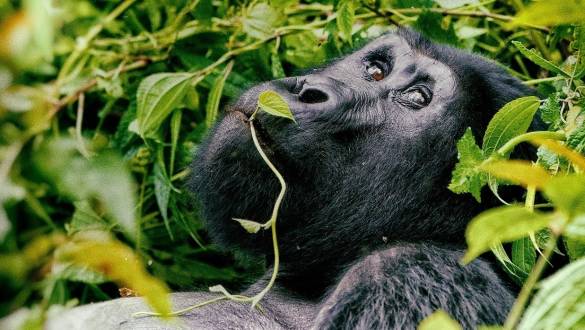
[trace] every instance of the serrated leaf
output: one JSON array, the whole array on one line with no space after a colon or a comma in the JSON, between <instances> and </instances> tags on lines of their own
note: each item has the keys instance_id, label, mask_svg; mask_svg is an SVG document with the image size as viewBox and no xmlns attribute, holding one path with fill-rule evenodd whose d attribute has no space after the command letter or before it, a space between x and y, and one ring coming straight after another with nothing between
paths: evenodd
<instances>
[{"instance_id":1,"label":"serrated leaf","mask_svg":"<svg viewBox=\"0 0 585 330\"><path fill-rule=\"evenodd\" d=\"M489 156L511 139L527 131L538 108L540 103L538 98L534 96L529 96L516 99L503 106L494 116L488 125L484 136L482 148L485 155Z\"/></svg>"},{"instance_id":2,"label":"serrated leaf","mask_svg":"<svg viewBox=\"0 0 585 330\"><path fill-rule=\"evenodd\" d=\"M585 151L585 125L584 125L574 130L568 138L566 144L569 148L582 153Z\"/></svg>"},{"instance_id":3,"label":"serrated leaf","mask_svg":"<svg viewBox=\"0 0 585 330\"><path fill-rule=\"evenodd\" d=\"M520 239L513 242L512 247L512 262L520 271L520 273L516 275L521 277L522 282L525 281L528 275L531 271L535 264L536 260L536 250L529 237L525 237Z\"/></svg>"},{"instance_id":4,"label":"serrated leaf","mask_svg":"<svg viewBox=\"0 0 585 330\"><path fill-rule=\"evenodd\" d=\"M162 282L149 274L139 259L129 247L117 241L82 241L65 246L59 252L59 259L71 262L77 265L84 266L104 275L113 281L124 287L128 287L137 292L144 297L154 310L160 313L164 316L171 312L171 305L168 297L169 291L168 287Z\"/></svg>"},{"instance_id":5,"label":"serrated leaf","mask_svg":"<svg viewBox=\"0 0 585 330\"><path fill-rule=\"evenodd\" d=\"M433 313L424 319L419 325L417 329L420 330L461 330L462 328L460 324L449 316L449 314L443 310L438 310Z\"/></svg>"},{"instance_id":6,"label":"serrated leaf","mask_svg":"<svg viewBox=\"0 0 585 330\"><path fill-rule=\"evenodd\" d=\"M192 77L189 73L158 73L149 76L142 80L137 91L137 108L136 121L133 129L143 138L154 138L160 127L163 122L180 103L184 97Z\"/></svg>"},{"instance_id":7,"label":"serrated leaf","mask_svg":"<svg viewBox=\"0 0 585 330\"><path fill-rule=\"evenodd\" d=\"M534 50L530 50L524 46L521 42L517 41L512 41L512 44L528 59L539 66L545 69L554 73L560 74L566 77L572 76L556 65L542 57Z\"/></svg>"},{"instance_id":8,"label":"serrated leaf","mask_svg":"<svg viewBox=\"0 0 585 330\"><path fill-rule=\"evenodd\" d=\"M551 216L536 212L530 212L524 206L505 206L491 209L482 213L473 219L472 219L467 228L465 235L468 247L463 259L463 263L468 263L490 249L494 244L513 241L528 236L529 233L537 231L546 227L551 221Z\"/></svg>"},{"instance_id":9,"label":"serrated leaf","mask_svg":"<svg viewBox=\"0 0 585 330\"><path fill-rule=\"evenodd\" d=\"M477 168L485 159L482 151L477 145L471 129L469 127L457 144L458 156L459 161L456 165L452 174L452 178L448 188L455 193L459 194L468 192L472 194L477 201L481 201L481 189L486 182L486 176Z\"/></svg>"},{"instance_id":10,"label":"serrated leaf","mask_svg":"<svg viewBox=\"0 0 585 330\"><path fill-rule=\"evenodd\" d=\"M247 231L247 232L253 234L257 233L260 229L264 228L264 225L260 223L253 221L244 219L234 218L232 219L236 221Z\"/></svg>"},{"instance_id":11,"label":"serrated leaf","mask_svg":"<svg viewBox=\"0 0 585 330\"><path fill-rule=\"evenodd\" d=\"M511 23L511 26L515 26L527 24L550 26L563 24L578 23L585 21L585 3L581 0L563 0L561 1L542 1L534 2L524 10L519 13Z\"/></svg>"},{"instance_id":12,"label":"serrated leaf","mask_svg":"<svg viewBox=\"0 0 585 330\"><path fill-rule=\"evenodd\" d=\"M582 329L585 325L585 258L571 263L559 270L554 274L540 283L538 292L531 301L517 329L520 330L528 330L553 329L557 330Z\"/></svg>"},{"instance_id":13,"label":"serrated leaf","mask_svg":"<svg viewBox=\"0 0 585 330\"><path fill-rule=\"evenodd\" d=\"M223 71L221 75L216 78L209 93L208 100L206 107L206 121L207 127L211 127L217 118L218 111L221 97L226 80L230 73L233 67L234 62L232 60L226 67Z\"/></svg>"},{"instance_id":14,"label":"serrated leaf","mask_svg":"<svg viewBox=\"0 0 585 330\"><path fill-rule=\"evenodd\" d=\"M482 164L479 168L498 178L508 180L516 184L519 184L524 186L528 186L532 185L541 188L545 186L552 177L545 170L538 166L526 161L512 160L507 161L503 160L501 161L493 161Z\"/></svg>"},{"instance_id":15,"label":"serrated leaf","mask_svg":"<svg viewBox=\"0 0 585 330\"><path fill-rule=\"evenodd\" d=\"M539 115L543 122L547 123L553 129L558 127L561 122L561 110L560 101L557 93L554 93L547 98L542 104L539 109Z\"/></svg>"},{"instance_id":16,"label":"serrated leaf","mask_svg":"<svg viewBox=\"0 0 585 330\"><path fill-rule=\"evenodd\" d=\"M295 121L291 111L288 105L284 100L279 94L275 92L270 90L265 91L261 92L258 98L258 107L262 110L272 115L287 118Z\"/></svg>"},{"instance_id":17,"label":"serrated leaf","mask_svg":"<svg viewBox=\"0 0 585 330\"><path fill-rule=\"evenodd\" d=\"M355 8L352 0L342 0L339 4L336 21L338 30L343 38L351 45L352 43L352 30L355 19Z\"/></svg>"}]
</instances>

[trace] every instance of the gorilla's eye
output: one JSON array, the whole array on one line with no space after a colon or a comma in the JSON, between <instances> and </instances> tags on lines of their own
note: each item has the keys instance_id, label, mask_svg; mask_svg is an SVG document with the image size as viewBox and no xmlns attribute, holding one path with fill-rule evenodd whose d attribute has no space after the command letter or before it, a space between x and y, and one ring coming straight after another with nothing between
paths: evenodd
<instances>
[{"instance_id":1,"label":"gorilla's eye","mask_svg":"<svg viewBox=\"0 0 585 330\"><path fill-rule=\"evenodd\" d=\"M375 62L371 62L373 63L368 63L366 67L366 71L369 77L370 77L376 81L380 81L380 80L384 79L385 75L383 66L381 63Z\"/></svg>"},{"instance_id":2,"label":"gorilla's eye","mask_svg":"<svg viewBox=\"0 0 585 330\"><path fill-rule=\"evenodd\" d=\"M426 106L431 102L432 98L432 92L425 86L415 86L403 92L400 98L407 105L419 109Z\"/></svg>"}]
</instances>

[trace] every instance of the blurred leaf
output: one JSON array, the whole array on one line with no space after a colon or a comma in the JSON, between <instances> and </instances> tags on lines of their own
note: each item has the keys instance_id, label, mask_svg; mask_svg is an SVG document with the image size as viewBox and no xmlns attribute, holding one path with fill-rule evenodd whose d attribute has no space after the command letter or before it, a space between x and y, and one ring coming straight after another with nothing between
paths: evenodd
<instances>
[{"instance_id":1,"label":"blurred leaf","mask_svg":"<svg viewBox=\"0 0 585 330\"><path fill-rule=\"evenodd\" d=\"M55 278L59 279L92 284L101 284L107 282L107 278L102 274L95 271L89 269L85 266L81 266L69 263L55 263L52 267L52 272Z\"/></svg>"},{"instance_id":2,"label":"blurred leaf","mask_svg":"<svg viewBox=\"0 0 585 330\"><path fill-rule=\"evenodd\" d=\"M585 300L585 259L581 259L564 267L548 278L540 283L538 291L527 308L525 313L518 327L519 330L528 330L551 329L561 330L576 329L582 329L585 325L585 308L583 308Z\"/></svg>"},{"instance_id":3,"label":"blurred leaf","mask_svg":"<svg viewBox=\"0 0 585 330\"><path fill-rule=\"evenodd\" d=\"M471 4L477 4L480 2L477 0L434 0L434 2L435 2L441 6L441 7L449 9L452 9L460 7Z\"/></svg>"},{"instance_id":4,"label":"blurred leaf","mask_svg":"<svg viewBox=\"0 0 585 330\"><path fill-rule=\"evenodd\" d=\"M585 171L585 156L584 156L577 152L568 148L559 142L550 140L535 139L535 140L530 141L536 144L546 148L551 151L559 155L564 157L570 161L575 165Z\"/></svg>"},{"instance_id":5,"label":"blurred leaf","mask_svg":"<svg viewBox=\"0 0 585 330\"><path fill-rule=\"evenodd\" d=\"M443 14L435 13L428 11L423 11L418 17L413 26L414 29L419 31L427 37L436 42L448 44L455 46L459 46L459 41L455 32L454 27L450 23L445 29L442 24Z\"/></svg>"},{"instance_id":6,"label":"blurred leaf","mask_svg":"<svg viewBox=\"0 0 585 330\"><path fill-rule=\"evenodd\" d=\"M565 236L563 240L565 244L565 248L568 254L571 261L575 261L585 256L585 226L580 226L581 232L578 236L578 238L566 237ZM568 233L572 234L570 229L566 229ZM579 221L574 221L577 222Z\"/></svg>"},{"instance_id":7,"label":"blurred leaf","mask_svg":"<svg viewBox=\"0 0 585 330\"><path fill-rule=\"evenodd\" d=\"M578 216L585 215L585 175L574 175L558 176L551 178L544 188L544 193L549 200L559 209L567 214L571 218Z\"/></svg>"},{"instance_id":8,"label":"blurred leaf","mask_svg":"<svg viewBox=\"0 0 585 330\"><path fill-rule=\"evenodd\" d=\"M538 166L526 161L510 160L508 161L495 161L484 163L479 168L484 171L485 171L498 178L508 180L516 184L520 184L524 186L535 186L538 188L542 188L549 182L552 177L545 170Z\"/></svg>"},{"instance_id":9,"label":"blurred leaf","mask_svg":"<svg viewBox=\"0 0 585 330\"><path fill-rule=\"evenodd\" d=\"M481 189L486 182L487 178L485 174L479 171L478 167L485 159L482 151L476 144L471 128L468 128L463 136L457 143L458 156L459 162L457 163L453 172L451 182L448 187L448 189L458 194L467 192L471 193L479 203L481 200Z\"/></svg>"},{"instance_id":10,"label":"blurred leaf","mask_svg":"<svg viewBox=\"0 0 585 330\"><path fill-rule=\"evenodd\" d=\"M534 2L524 10L519 13L512 22L511 26L516 26L526 24L543 25L547 26L571 23L580 23L585 21L585 3L581 0L564 0L560 1L542 1Z\"/></svg>"},{"instance_id":11,"label":"blurred leaf","mask_svg":"<svg viewBox=\"0 0 585 330\"><path fill-rule=\"evenodd\" d=\"M167 231L171 240L175 240L169 223L168 208L171 191L171 184L170 180L167 176L166 172L163 165L159 159L154 165L154 181L155 195L158 206L162 216Z\"/></svg>"},{"instance_id":12,"label":"blurred leaf","mask_svg":"<svg viewBox=\"0 0 585 330\"><path fill-rule=\"evenodd\" d=\"M437 310L423 320L419 325L417 329L420 330L461 330L462 328L460 324L449 316L444 310Z\"/></svg>"},{"instance_id":13,"label":"blurred leaf","mask_svg":"<svg viewBox=\"0 0 585 330\"><path fill-rule=\"evenodd\" d=\"M535 232L546 227L551 221L553 217L537 212L531 212L522 206L503 206L483 212L472 220L467 227L465 235L468 247L462 261L467 264L483 253L490 250L490 247L496 243L513 241L525 237L531 232Z\"/></svg>"},{"instance_id":14,"label":"blurred leaf","mask_svg":"<svg viewBox=\"0 0 585 330\"><path fill-rule=\"evenodd\" d=\"M72 235L78 232L83 231L99 230L104 231L108 231L111 229L111 225L106 222L103 218L94 211L90 204L87 200L81 200L74 203L75 211L71 220L66 226L66 228L68 235Z\"/></svg>"},{"instance_id":15,"label":"blurred leaf","mask_svg":"<svg viewBox=\"0 0 585 330\"><path fill-rule=\"evenodd\" d=\"M554 73L562 75L566 77L572 76L559 67L541 56L534 50L530 50L525 47L521 42L517 41L512 41L512 44L527 58L534 63L543 68Z\"/></svg>"},{"instance_id":16,"label":"blurred leaf","mask_svg":"<svg viewBox=\"0 0 585 330\"><path fill-rule=\"evenodd\" d=\"M164 283L148 274L139 259L130 248L116 241L81 241L64 247L60 252L60 259L71 262L78 265L87 267L104 275L122 287L128 287L137 292L146 299L146 300L156 312L166 315L171 312L171 304L168 296L169 290Z\"/></svg>"},{"instance_id":17,"label":"blurred leaf","mask_svg":"<svg viewBox=\"0 0 585 330\"><path fill-rule=\"evenodd\" d=\"M137 112L135 125L131 125L131 129L144 138L151 138L155 137L162 123L180 103L186 94L192 75L185 73L157 73L147 77L140 83L137 93Z\"/></svg>"},{"instance_id":18,"label":"blurred leaf","mask_svg":"<svg viewBox=\"0 0 585 330\"><path fill-rule=\"evenodd\" d=\"M258 107L262 110L270 114L275 116L287 118L295 122L295 120L290 109L288 105L284 100L279 94L275 92L270 90L265 91L261 92L258 98Z\"/></svg>"},{"instance_id":19,"label":"blurred leaf","mask_svg":"<svg viewBox=\"0 0 585 330\"><path fill-rule=\"evenodd\" d=\"M60 192L75 201L85 200L96 198L103 203L104 207L123 229L128 233L130 238L135 237L137 228L134 214L135 200L133 181L122 159L111 152L103 152L89 160L82 157L77 150L75 141L67 139L48 140L38 151L35 156L35 163L48 179L57 187Z\"/></svg>"},{"instance_id":20,"label":"blurred leaf","mask_svg":"<svg viewBox=\"0 0 585 330\"><path fill-rule=\"evenodd\" d=\"M233 61L230 61L226 67L223 71L221 75L216 78L210 91L208 101L206 107L206 121L207 127L211 127L217 118L217 115L221 97L225 83L225 82L233 67Z\"/></svg>"},{"instance_id":21,"label":"blurred leaf","mask_svg":"<svg viewBox=\"0 0 585 330\"><path fill-rule=\"evenodd\" d=\"M353 0L341 0L338 5L336 23L341 36L351 45L352 43L352 29L354 24L355 18L355 9L354 5Z\"/></svg>"}]
</instances>

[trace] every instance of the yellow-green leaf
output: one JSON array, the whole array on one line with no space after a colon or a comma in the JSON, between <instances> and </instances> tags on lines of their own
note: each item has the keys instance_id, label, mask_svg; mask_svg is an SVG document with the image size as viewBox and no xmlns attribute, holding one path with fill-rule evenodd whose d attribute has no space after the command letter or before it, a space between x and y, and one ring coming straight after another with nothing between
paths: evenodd
<instances>
[{"instance_id":1,"label":"yellow-green leaf","mask_svg":"<svg viewBox=\"0 0 585 330\"><path fill-rule=\"evenodd\" d=\"M102 274L122 287L128 287L142 295L153 309L164 316L171 312L171 304L168 296L169 290L165 283L150 275L146 270L139 258L128 246L116 241L82 241L73 243L64 247L59 254L61 259L71 262L80 266L85 266L97 272Z\"/></svg>"},{"instance_id":2,"label":"yellow-green leaf","mask_svg":"<svg viewBox=\"0 0 585 330\"><path fill-rule=\"evenodd\" d=\"M564 70L553 63L540 56L536 51L526 48L521 42L517 41L512 41L512 44L527 58L531 61L543 68L554 73L560 74L566 77L570 77L570 74L564 71Z\"/></svg>"},{"instance_id":3,"label":"yellow-green leaf","mask_svg":"<svg viewBox=\"0 0 585 330\"><path fill-rule=\"evenodd\" d=\"M512 26L523 25L528 24L550 26L563 24L578 23L585 21L585 1L581 0L547 0L534 2L524 10L519 13L511 23Z\"/></svg>"},{"instance_id":4,"label":"yellow-green leaf","mask_svg":"<svg viewBox=\"0 0 585 330\"><path fill-rule=\"evenodd\" d=\"M258 98L258 107L262 110L272 115L287 118L295 121L291 111L288 105L281 96L277 93L271 90L267 90L262 92L261 92Z\"/></svg>"},{"instance_id":5,"label":"yellow-green leaf","mask_svg":"<svg viewBox=\"0 0 585 330\"><path fill-rule=\"evenodd\" d=\"M545 228L551 222L551 216L537 212L528 211L524 206L505 206L488 210L482 213L473 219L467 227L465 235L468 246L468 249L463 258L463 263L468 263L483 253L490 250L492 245L502 242L510 242L527 236L532 232Z\"/></svg>"},{"instance_id":6,"label":"yellow-green leaf","mask_svg":"<svg viewBox=\"0 0 585 330\"><path fill-rule=\"evenodd\" d=\"M526 161L511 160L509 161L494 161L485 163L480 166L481 170L485 171L498 178L503 179L525 186L533 185L540 189L545 186L551 178L547 171L538 166Z\"/></svg>"},{"instance_id":7,"label":"yellow-green leaf","mask_svg":"<svg viewBox=\"0 0 585 330\"><path fill-rule=\"evenodd\" d=\"M264 225L260 223L253 221L244 219L234 218L232 219L236 221L249 233L253 233L251 234L257 233L260 229L264 228Z\"/></svg>"},{"instance_id":8,"label":"yellow-green leaf","mask_svg":"<svg viewBox=\"0 0 585 330\"><path fill-rule=\"evenodd\" d=\"M342 0L339 4L337 12L337 20L336 18L337 27L342 37L351 45L352 43L352 31L353 25L355 18L355 8L352 0Z\"/></svg>"},{"instance_id":9,"label":"yellow-green leaf","mask_svg":"<svg viewBox=\"0 0 585 330\"><path fill-rule=\"evenodd\" d=\"M418 326L418 330L461 330L462 328L460 324L449 316L444 310L437 310L432 314L424 319Z\"/></svg>"},{"instance_id":10,"label":"yellow-green leaf","mask_svg":"<svg viewBox=\"0 0 585 330\"><path fill-rule=\"evenodd\" d=\"M573 217L585 215L585 175L572 174L574 175L561 176L557 176L551 179L549 183L544 188L544 193L548 199L552 201L556 207L566 213L569 217L573 218Z\"/></svg>"}]
</instances>

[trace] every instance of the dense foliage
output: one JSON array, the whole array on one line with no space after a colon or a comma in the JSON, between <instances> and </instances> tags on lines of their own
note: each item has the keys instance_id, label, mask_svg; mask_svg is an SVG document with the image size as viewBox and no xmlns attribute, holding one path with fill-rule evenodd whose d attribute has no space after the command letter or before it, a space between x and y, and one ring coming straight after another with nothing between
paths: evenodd
<instances>
[{"instance_id":1,"label":"dense foliage","mask_svg":"<svg viewBox=\"0 0 585 330\"><path fill-rule=\"evenodd\" d=\"M470 193L479 199L481 187L487 185L496 196L500 186L513 183L526 187L525 206L502 206L476 217L466 232L469 247L465 262L491 249L513 280L524 286L505 327L564 329L585 327L585 193L585 130L584 121L585 31L578 24L585 19L585 2L578 0L559 1L485 0L333 0L320 3L291 0L256 1L166 0L123 1L39 0L0 0L0 259L0 317L28 306L27 326L38 326L45 316L65 305L82 304L127 295L145 295L159 312L170 310L164 296L168 290L200 289L219 283L234 288L261 271L265 261L227 254L210 245L184 184L192 154L224 105L255 82L283 77L342 55L366 40L398 26L412 26L433 40L482 54L501 63L512 74L539 90L541 98L529 97L513 101L497 113L479 147L469 130L458 143L460 160L449 188L458 193ZM539 148L533 163L506 160L517 144L531 142ZM423 327L457 327L443 312L428 319ZM525 134L534 115L539 114L548 130ZM549 259L555 262L544 274Z\"/></svg>"}]
</instances>

